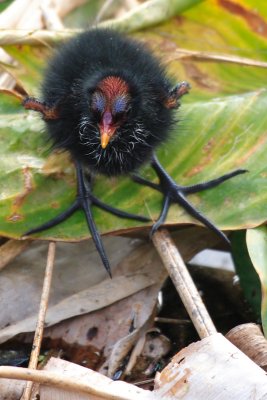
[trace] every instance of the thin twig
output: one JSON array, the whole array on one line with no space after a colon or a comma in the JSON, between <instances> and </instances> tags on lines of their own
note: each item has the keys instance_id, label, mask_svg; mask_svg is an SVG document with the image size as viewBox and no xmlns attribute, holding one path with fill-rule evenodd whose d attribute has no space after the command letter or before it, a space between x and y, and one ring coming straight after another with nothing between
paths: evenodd
<instances>
[{"instance_id":1,"label":"thin twig","mask_svg":"<svg viewBox=\"0 0 267 400\"><path fill-rule=\"evenodd\" d=\"M45 317L48 305L50 291L52 278L55 256L56 242L50 242L48 249L47 262L44 279L39 311L38 319L33 342L32 350L29 363L29 368L36 369L38 363L38 359L40 351L45 321ZM30 399L33 383L34 382L29 381L26 386L23 394L20 400L28 400Z\"/></svg>"},{"instance_id":2,"label":"thin twig","mask_svg":"<svg viewBox=\"0 0 267 400\"><path fill-rule=\"evenodd\" d=\"M154 244L176 288L187 311L201 339L213 334L216 333L216 329L201 298L184 262L168 231L164 229L155 232L152 238Z\"/></svg>"},{"instance_id":3,"label":"thin twig","mask_svg":"<svg viewBox=\"0 0 267 400\"><path fill-rule=\"evenodd\" d=\"M161 317L156 317L155 316L154 321L158 323L169 324L176 324L181 325L188 324L192 324L191 320L187 319L177 319Z\"/></svg>"}]
</instances>

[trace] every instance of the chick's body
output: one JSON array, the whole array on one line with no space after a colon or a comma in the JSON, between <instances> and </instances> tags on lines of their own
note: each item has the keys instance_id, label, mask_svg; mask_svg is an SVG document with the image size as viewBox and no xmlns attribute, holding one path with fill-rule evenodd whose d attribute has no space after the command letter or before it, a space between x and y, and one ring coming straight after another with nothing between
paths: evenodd
<instances>
[{"instance_id":1,"label":"chick's body","mask_svg":"<svg viewBox=\"0 0 267 400\"><path fill-rule=\"evenodd\" d=\"M160 163L155 154L156 147L168 139L174 120L174 109L179 107L181 97L189 92L190 85L186 82L181 82L172 88L166 72L157 59L140 43L124 37L123 34L110 30L94 29L76 36L58 50L48 66L42 87L43 101L30 97L25 97L22 104L27 109L40 112L47 125L47 131L55 147L67 150L71 153L75 164L77 176L77 198L67 209L41 225L27 231L24 235L31 235L53 227L68 219L77 210L82 208L89 229L105 268L111 275L109 262L94 220L91 207L96 206L119 217L148 222L146 217L129 213L104 203L93 195L91 180L91 173L85 173L85 169L95 173L100 173L108 176L133 173L145 163L149 162L159 179L158 183L151 182L138 175L133 174L134 181L163 193L163 201L160 216L152 226L151 235L165 222L170 205L174 203L181 205L188 213L216 233L218 237L229 243L225 234L203 215L187 200L186 195L216 187L228 179L247 172L241 169L233 171L215 179L190 186L181 186L175 182Z\"/></svg>"},{"instance_id":2,"label":"chick's body","mask_svg":"<svg viewBox=\"0 0 267 400\"><path fill-rule=\"evenodd\" d=\"M127 174L134 171L151 158L153 151L156 147L167 139L173 123L173 111L163 105L171 89L171 84L159 62L140 43L124 37L115 31L95 29L79 35L60 48L50 62L46 72L42 88L43 98L48 107L56 107L59 118L46 121L48 133L56 147L70 151L74 159L78 160L95 172L107 175ZM119 94L118 101L107 116L115 120L116 131L106 148L101 146L98 122L99 115L104 107L103 103L108 97L112 97L112 84ZM101 92L103 85L104 101ZM111 78L111 85L107 82ZM123 104L127 101L127 107Z\"/></svg>"}]
</instances>

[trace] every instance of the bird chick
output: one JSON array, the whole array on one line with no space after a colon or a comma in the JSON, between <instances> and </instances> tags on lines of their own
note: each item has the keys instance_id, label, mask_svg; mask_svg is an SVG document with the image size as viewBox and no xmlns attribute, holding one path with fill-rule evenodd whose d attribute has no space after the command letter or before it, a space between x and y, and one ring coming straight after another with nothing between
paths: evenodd
<instances>
[{"instance_id":1,"label":"bird chick","mask_svg":"<svg viewBox=\"0 0 267 400\"><path fill-rule=\"evenodd\" d=\"M122 34L110 29L92 29L73 38L59 49L52 58L46 71L42 87L42 101L27 96L23 102L24 107L41 113L46 124L48 134L55 148L63 149L70 152L76 165L78 187L76 200L66 211L44 224L27 232L28 235L47 229L63 221L79 208L83 208L90 232L106 269L110 274L110 267L103 245L92 216L91 205L97 206L120 217L148 221L145 217L130 214L107 205L92 194L91 174L102 174L108 176L131 175L136 182L147 185L163 193L164 198L161 215L152 228L152 235L165 220L170 204L174 202L179 203L192 215L214 231L223 239L228 240L222 232L188 202L184 195L213 187L228 179L246 171L238 170L211 181L188 187L177 185L162 167L155 155L156 148L167 140L174 124L175 118L174 110L180 106L179 99L189 91L189 83L183 82L173 87L166 71L155 57L139 42L126 37ZM159 177L159 184L150 182L135 174L140 167L149 161Z\"/></svg>"}]
</instances>

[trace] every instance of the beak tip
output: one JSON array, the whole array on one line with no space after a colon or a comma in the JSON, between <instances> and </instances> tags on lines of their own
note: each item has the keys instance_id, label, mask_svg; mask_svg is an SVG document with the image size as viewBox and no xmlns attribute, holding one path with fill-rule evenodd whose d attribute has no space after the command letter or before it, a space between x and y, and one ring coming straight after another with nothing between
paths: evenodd
<instances>
[{"instance_id":1,"label":"beak tip","mask_svg":"<svg viewBox=\"0 0 267 400\"><path fill-rule=\"evenodd\" d=\"M109 142L110 138L110 137L107 133L103 132L101 135L101 145L102 149L105 149L107 146Z\"/></svg>"}]
</instances>

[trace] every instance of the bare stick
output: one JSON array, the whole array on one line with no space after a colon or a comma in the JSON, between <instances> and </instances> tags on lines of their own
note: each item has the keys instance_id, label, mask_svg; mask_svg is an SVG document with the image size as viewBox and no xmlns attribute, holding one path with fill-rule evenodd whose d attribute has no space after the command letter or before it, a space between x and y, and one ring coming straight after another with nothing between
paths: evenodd
<instances>
[{"instance_id":1,"label":"bare stick","mask_svg":"<svg viewBox=\"0 0 267 400\"><path fill-rule=\"evenodd\" d=\"M216 333L216 329L201 298L193 281L181 256L168 231L164 229L160 229L154 234L152 238L154 244L176 288L187 311L201 339L213 334Z\"/></svg>"},{"instance_id":2,"label":"bare stick","mask_svg":"<svg viewBox=\"0 0 267 400\"><path fill-rule=\"evenodd\" d=\"M144 400L158 400L161 398L154 393L147 390L144 390L123 381L114 381L96 372L89 369L86 375L83 371L81 376L67 374L63 375L61 371L57 372L53 371L39 370L34 370L26 368L22 368L6 366L0 366L0 377L3 378L15 379L31 381L53 387L57 387L65 390L66 391L72 391L78 393L78 394L83 393L96 396L96 398L115 400L133 400L137 399Z\"/></svg>"},{"instance_id":3,"label":"bare stick","mask_svg":"<svg viewBox=\"0 0 267 400\"><path fill-rule=\"evenodd\" d=\"M32 369L36 369L38 363L38 359L40 351L41 343L42 339L46 313L48 305L50 289L51 285L53 269L54 265L56 242L50 242L48 249L47 262L44 279L43 287L40 304L38 319L34 337L31 355L28 367ZM24 392L20 400L29 400L31 395L33 383L34 382L30 381L26 385Z\"/></svg>"}]
</instances>

